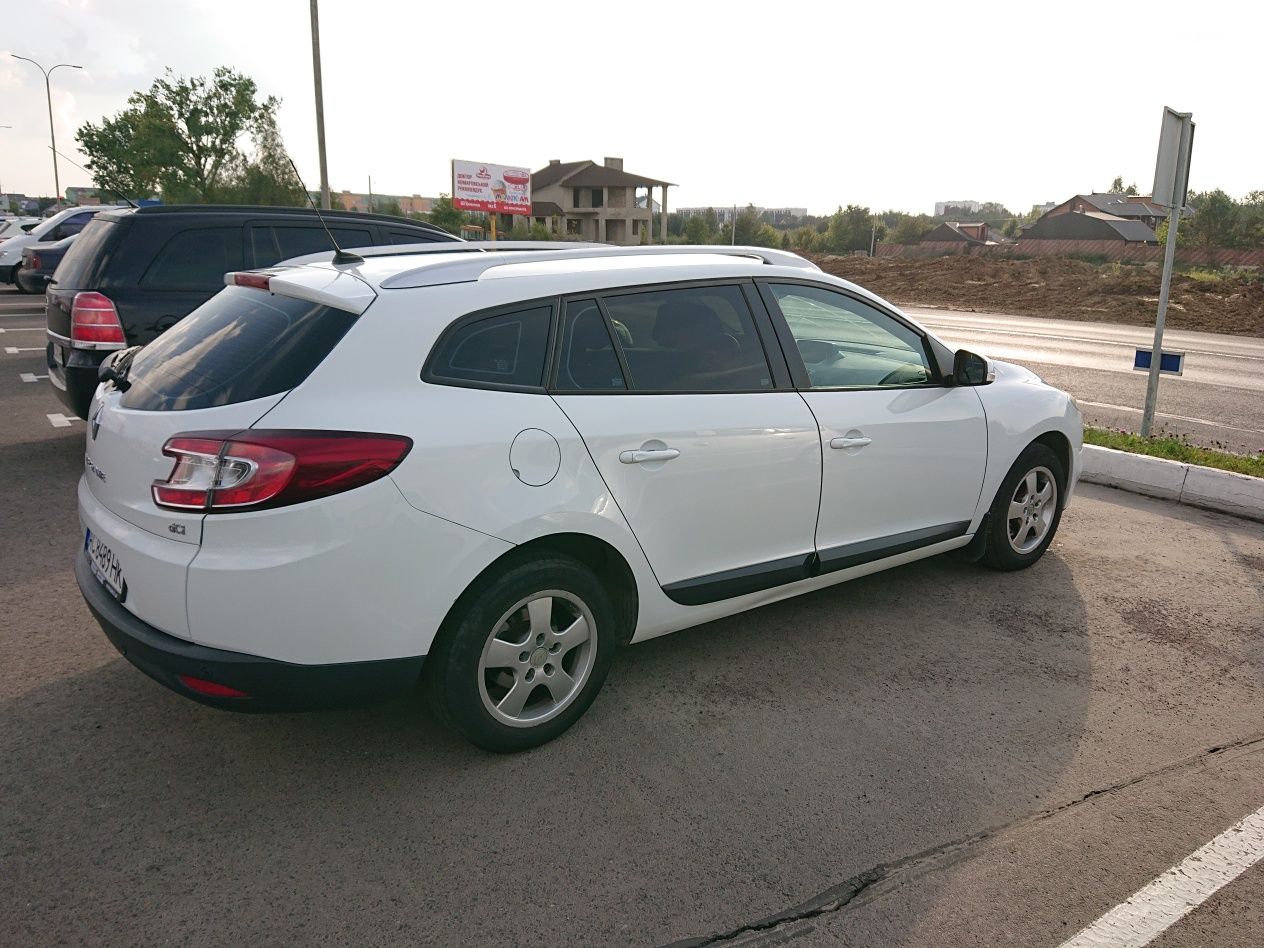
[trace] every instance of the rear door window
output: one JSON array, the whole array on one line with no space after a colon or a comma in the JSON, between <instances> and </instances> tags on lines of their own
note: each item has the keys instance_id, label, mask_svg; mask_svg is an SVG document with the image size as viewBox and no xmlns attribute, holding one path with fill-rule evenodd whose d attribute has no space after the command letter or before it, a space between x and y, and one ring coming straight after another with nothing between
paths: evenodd
<instances>
[{"instance_id":1,"label":"rear door window","mask_svg":"<svg viewBox=\"0 0 1264 948\"><path fill-rule=\"evenodd\" d=\"M451 239L433 233L421 230L391 230L387 232L385 243L390 244L399 244L435 242Z\"/></svg>"},{"instance_id":2,"label":"rear door window","mask_svg":"<svg viewBox=\"0 0 1264 948\"><path fill-rule=\"evenodd\" d=\"M568 301L562 325L560 360L555 387L559 391L621 391L628 387L605 320L595 299Z\"/></svg>"},{"instance_id":3,"label":"rear door window","mask_svg":"<svg viewBox=\"0 0 1264 948\"><path fill-rule=\"evenodd\" d=\"M552 313L552 306L543 305L530 308L499 313L459 323L443 336L423 371L423 378L429 381L450 384L472 384L479 387L542 387Z\"/></svg>"},{"instance_id":4,"label":"rear door window","mask_svg":"<svg viewBox=\"0 0 1264 948\"><path fill-rule=\"evenodd\" d=\"M607 297L603 299L630 374L629 387L635 391L664 392L688 392L757 391L773 388L772 376L753 317L740 287L733 285L709 286L660 290Z\"/></svg>"},{"instance_id":5,"label":"rear door window","mask_svg":"<svg viewBox=\"0 0 1264 948\"><path fill-rule=\"evenodd\" d=\"M194 410L242 402L284 392L300 384L333 349L356 320L355 314L306 301L241 287L228 287L138 352L128 374L129 387L120 399L122 407L150 411Z\"/></svg>"},{"instance_id":6,"label":"rear door window","mask_svg":"<svg viewBox=\"0 0 1264 948\"><path fill-rule=\"evenodd\" d=\"M141 278L140 284L147 287L186 290L212 290L223 285L224 273L243 268L243 250L242 231L240 227L209 227L182 231L175 234L166 241Z\"/></svg>"}]
</instances>

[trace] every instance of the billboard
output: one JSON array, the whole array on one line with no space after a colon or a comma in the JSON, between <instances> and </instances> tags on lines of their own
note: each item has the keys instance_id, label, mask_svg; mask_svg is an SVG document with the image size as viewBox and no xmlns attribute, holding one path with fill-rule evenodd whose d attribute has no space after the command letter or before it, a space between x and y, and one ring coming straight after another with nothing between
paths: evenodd
<instances>
[{"instance_id":1,"label":"billboard","mask_svg":"<svg viewBox=\"0 0 1264 948\"><path fill-rule=\"evenodd\" d=\"M452 203L457 209L506 214L530 215L531 206L530 172L528 168L457 160L452 160Z\"/></svg>"}]
</instances>

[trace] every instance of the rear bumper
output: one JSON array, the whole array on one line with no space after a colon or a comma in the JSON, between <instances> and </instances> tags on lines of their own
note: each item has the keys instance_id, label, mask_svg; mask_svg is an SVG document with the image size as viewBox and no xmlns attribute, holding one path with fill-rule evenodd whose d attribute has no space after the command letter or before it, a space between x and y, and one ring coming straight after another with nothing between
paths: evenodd
<instances>
[{"instance_id":1,"label":"rear bumper","mask_svg":"<svg viewBox=\"0 0 1264 948\"><path fill-rule=\"evenodd\" d=\"M217 708L239 711L291 711L360 706L387 699L414 688L425 656L329 665L299 665L243 653L201 646L169 635L145 623L115 601L93 575L82 550L74 563L76 578L87 605L111 642L132 664L158 682L191 699ZM244 691L247 697L218 697L197 692L180 681L181 674Z\"/></svg>"},{"instance_id":2,"label":"rear bumper","mask_svg":"<svg viewBox=\"0 0 1264 948\"><path fill-rule=\"evenodd\" d=\"M58 344L50 340L47 346L46 357L49 379L59 400L76 416L86 419L93 396L99 383L98 374L100 365L111 352L75 349L61 347L63 362L54 356L54 347Z\"/></svg>"},{"instance_id":3,"label":"rear bumper","mask_svg":"<svg viewBox=\"0 0 1264 948\"><path fill-rule=\"evenodd\" d=\"M27 269L23 269L18 272L16 284L26 292L32 294L43 294L51 278L51 274L41 271L31 271Z\"/></svg>"}]
</instances>

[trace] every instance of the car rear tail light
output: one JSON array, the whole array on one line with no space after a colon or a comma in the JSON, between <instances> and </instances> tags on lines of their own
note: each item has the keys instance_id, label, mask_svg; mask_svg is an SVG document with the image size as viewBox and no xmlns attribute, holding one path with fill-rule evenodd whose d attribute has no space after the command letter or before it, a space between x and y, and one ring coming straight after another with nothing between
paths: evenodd
<instances>
[{"instance_id":1,"label":"car rear tail light","mask_svg":"<svg viewBox=\"0 0 1264 948\"><path fill-rule=\"evenodd\" d=\"M114 303L107 297L95 291L84 291L76 294L73 300L71 316L71 342L125 344L125 337Z\"/></svg>"},{"instance_id":2,"label":"car rear tail light","mask_svg":"<svg viewBox=\"0 0 1264 948\"><path fill-rule=\"evenodd\" d=\"M412 440L402 436L370 433L287 430L250 430L233 433L194 433L177 435L167 441L162 452L176 461L169 478L152 483L153 502L162 508L214 512L269 508L304 502L359 487L385 476L401 462L412 446Z\"/></svg>"},{"instance_id":3,"label":"car rear tail light","mask_svg":"<svg viewBox=\"0 0 1264 948\"><path fill-rule=\"evenodd\" d=\"M270 291L270 275L265 273L245 272L230 272L225 275L225 284L231 286L238 286Z\"/></svg>"},{"instance_id":4,"label":"car rear tail light","mask_svg":"<svg viewBox=\"0 0 1264 948\"><path fill-rule=\"evenodd\" d=\"M179 674L176 678L186 687L193 691L207 696L229 698L249 698L248 694L240 690L227 685L185 674Z\"/></svg>"},{"instance_id":5,"label":"car rear tail light","mask_svg":"<svg viewBox=\"0 0 1264 948\"><path fill-rule=\"evenodd\" d=\"M29 267L34 270L42 269L42 265L40 257L37 253L32 253L29 258Z\"/></svg>"}]
</instances>

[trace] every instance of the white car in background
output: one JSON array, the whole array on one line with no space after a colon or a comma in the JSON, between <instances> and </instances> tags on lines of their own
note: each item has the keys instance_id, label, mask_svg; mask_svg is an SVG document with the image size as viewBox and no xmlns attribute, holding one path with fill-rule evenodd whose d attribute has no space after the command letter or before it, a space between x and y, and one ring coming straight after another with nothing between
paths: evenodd
<instances>
[{"instance_id":1,"label":"white car in background","mask_svg":"<svg viewBox=\"0 0 1264 948\"><path fill-rule=\"evenodd\" d=\"M17 236L25 232L24 228L28 227L32 228L40 222L39 217L18 217L6 217L0 218L0 244L7 239Z\"/></svg>"},{"instance_id":2,"label":"white car in background","mask_svg":"<svg viewBox=\"0 0 1264 948\"><path fill-rule=\"evenodd\" d=\"M75 570L81 591L109 638L137 667L185 696L226 709L319 707L368 700L423 684L445 718L479 746L500 751L528 748L557 736L585 713L622 646L950 550L1006 571L1032 566L1048 548L1080 473L1081 417L1072 399L1022 368L951 350L889 303L788 253L755 248L661 247L485 252L432 245L335 264L328 260L227 275L225 289L153 343L112 356L90 408L79 508L85 537Z\"/></svg>"},{"instance_id":3,"label":"white car in background","mask_svg":"<svg viewBox=\"0 0 1264 948\"><path fill-rule=\"evenodd\" d=\"M17 274L21 267L23 250L27 247L39 243L51 243L79 233L94 216L101 211L115 209L111 204L101 206L69 207L40 222L29 230L19 229L17 233L0 242L0 283L11 283L17 285Z\"/></svg>"}]
</instances>

